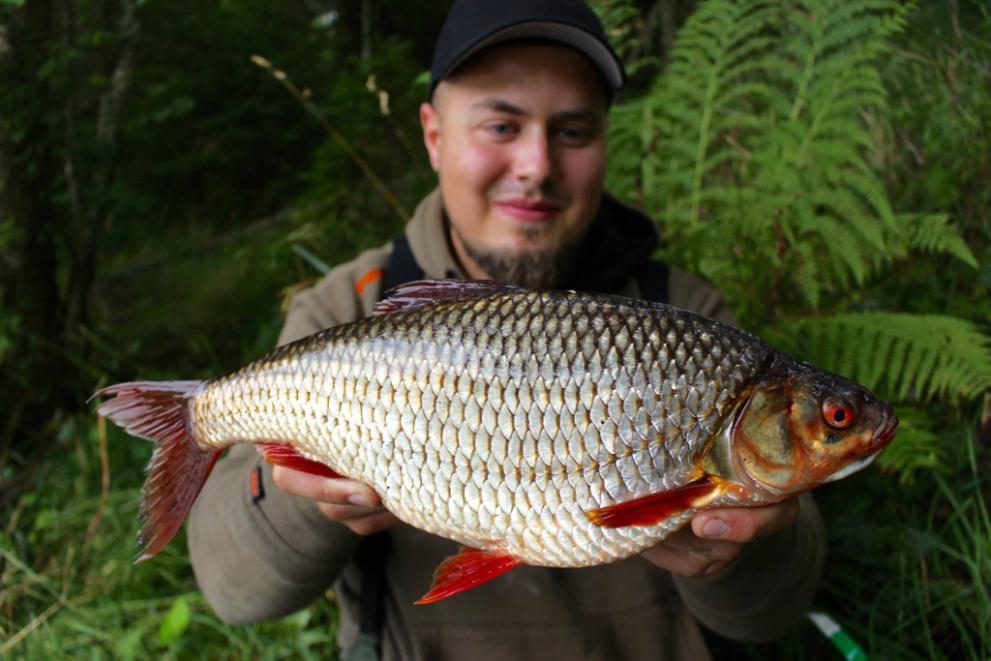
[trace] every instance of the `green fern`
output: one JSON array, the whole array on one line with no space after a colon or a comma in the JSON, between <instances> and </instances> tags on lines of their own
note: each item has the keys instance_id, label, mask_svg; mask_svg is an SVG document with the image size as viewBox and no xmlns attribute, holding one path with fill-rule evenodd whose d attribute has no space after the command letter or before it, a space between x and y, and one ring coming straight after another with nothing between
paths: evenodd
<instances>
[{"instance_id":1,"label":"green fern","mask_svg":"<svg viewBox=\"0 0 991 661\"><path fill-rule=\"evenodd\" d=\"M991 388L991 340L973 324L955 317L877 312L861 312L799 320L788 326L787 331L794 339L792 349L817 364L862 383L900 401L945 399L958 400L972 399Z\"/></svg>"},{"instance_id":2,"label":"green fern","mask_svg":"<svg viewBox=\"0 0 991 661\"><path fill-rule=\"evenodd\" d=\"M647 96L616 109L611 126L615 157L609 185L620 193L636 200L658 219L666 239L665 258L717 280L746 316L760 323L763 309L783 304L820 306L824 295L862 284L910 250L945 251L972 265L977 265L953 226L929 216L893 213L882 181L866 160L874 142L868 119L884 123L884 91L875 61L891 35L901 29L910 5L893 0L806 0L796 3L773 1L711 0L701 5L681 31L668 69ZM754 283L773 266L774 287Z\"/></svg>"},{"instance_id":3,"label":"green fern","mask_svg":"<svg viewBox=\"0 0 991 661\"><path fill-rule=\"evenodd\" d=\"M950 218L944 214L926 214L908 218L904 215L900 217L901 221L910 226L913 231L908 237L907 247L911 250L932 253L948 253L976 270L978 263L973 253L967 246L957 230L950 223Z\"/></svg>"},{"instance_id":4,"label":"green fern","mask_svg":"<svg viewBox=\"0 0 991 661\"><path fill-rule=\"evenodd\" d=\"M930 428L927 412L917 409L897 406L896 411L899 421L895 438L877 460L879 467L898 473L901 484L911 483L915 472L920 469L933 470L945 466L945 449L942 436Z\"/></svg>"},{"instance_id":5,"label":"green fern","mask_svg":"<svg viewBox=\"0 0 991 661\"><path fill-rule=\"evenodd\" d=\"M627 73L631 77L636 75L642 67L659 65L658 59L648 54L643 53L645 25L634 0L592 0L589 4L600 18L610 42L625 65Z\"/></svg>"}]
</instances>

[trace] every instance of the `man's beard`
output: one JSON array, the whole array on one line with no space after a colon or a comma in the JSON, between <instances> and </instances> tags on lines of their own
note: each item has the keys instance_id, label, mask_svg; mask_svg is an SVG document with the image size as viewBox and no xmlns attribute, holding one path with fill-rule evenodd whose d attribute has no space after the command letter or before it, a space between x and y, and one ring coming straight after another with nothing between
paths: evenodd
<instances>
[{"instance_id":1,"label":"man's beard","mask_svg":"<svg viewBox=\"0 0 991 661\"><path fill-rule=\"evenodd\" d=\"M536 289L556 287L560 285L563 278L570 272L575 252L573 246L554 248L545 248L519 252L497 251L485 251L473 245L452 224L452 228L457 235L468 256L473 260L494 280Z\"/></svg>"}]
</instances>

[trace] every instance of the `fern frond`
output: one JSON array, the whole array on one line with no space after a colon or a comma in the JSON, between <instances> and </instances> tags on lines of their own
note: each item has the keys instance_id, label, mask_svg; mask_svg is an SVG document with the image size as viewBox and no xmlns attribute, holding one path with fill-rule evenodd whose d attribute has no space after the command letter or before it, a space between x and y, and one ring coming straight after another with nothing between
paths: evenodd
<instances>
[{"instance_id":1,"label":"fern frond","mask_svg":"<svg viewBox=\"0 0 991 661\"><path fill-rule=\"evenodd\" d=\"M943 465L945 450L943 437L929 426L929 418L924 412L908 407L895 407L899 422L895 437L890 444L878 458L877 463L881 468L898 473L900 482L904 484L911 483L915 471L922 469L934 470Z\"/></svg>"},{"instance_id":2,"label":"fern frond","mask_svg":"<svg viewBox=\"0 0 991 661\"><path fill-rule=\"evenodd\" d=\"M991 389L991 338L970 322L955 317L876 312L838 314L830 317L800 320L790 325L789 332L801 340L802 355L817 364L884 392L898 400L915 399L930 400L940 398L955 400L969 399Z\"/></svg>"},{"instance_id":3,"label":"fern frond","mask_svg":"<svg viewBox=\"0 0 991 661\"><path fill-rule=\"evenodd\" d=\"M908 241L908 248L930 253L948 253L976 270L979 264L974 255L956 229L950 222L949 216L944 214L903 214L898 217L899 221L910 227L911 231Z\"/></svg>"}]
</instances>

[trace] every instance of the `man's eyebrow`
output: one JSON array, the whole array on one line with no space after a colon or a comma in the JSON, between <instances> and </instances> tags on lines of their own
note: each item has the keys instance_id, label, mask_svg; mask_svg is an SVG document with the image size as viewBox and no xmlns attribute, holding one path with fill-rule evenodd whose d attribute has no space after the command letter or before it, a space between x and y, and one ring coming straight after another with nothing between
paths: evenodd
<instances>
[{"instance_id":1,"label":"man's eyebrow","mask_svg":"<svg viewBox=\"0 0 991 661\"><path fill-rule=\"evenodd\" d=\"M529 114L527 111L506 101L495 98L486 98L475 103L470 106L471 109L486 109L513 115L521 116L525 116ZM557 121L570 121L574 120L583 121L593 121L599 119L603 113L596 112L593 108L579 107L572 109L566 110L553 114L552 118Z\"/></svg>"},{"instance_id":2,"label":"man's eyebrow","mask_svg":"<svg viewBox=\"0 0 991 661\"><path fill-rule=\"evenodd\" d=\"M596 121L602 118L604 114L589 108L577 108L579 109L568 110L553 114L553 119L557 121Z\"/></svg>"},{"instance_id":3,"label":"man's eyebrow","mask_svg":"<svg viewBox=\"0 0 991 661\"><path fill-rule=\"evenodd\" d=\"M490 97L478 101L471 105L471 109L488 109L515 115L524 115L528 114L523 109L500 99Z\"/></svg>"}]
</instances>

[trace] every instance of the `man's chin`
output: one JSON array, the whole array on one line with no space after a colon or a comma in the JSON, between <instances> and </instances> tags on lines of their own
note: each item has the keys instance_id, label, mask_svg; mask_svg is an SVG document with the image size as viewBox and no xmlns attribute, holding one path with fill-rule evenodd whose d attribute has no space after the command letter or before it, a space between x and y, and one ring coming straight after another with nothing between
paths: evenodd
<instances>
[{"instance_id":1,"label":"man's chin","mask_svg":"<svg viewBox=\"0 0 991 661\"><path fill-rule=\"evenodd\" d=\"M470 257L491 277L496 280L535 289L549 288L558 286L567 266L569 251L564 254L556 248L537 247L492 251L476 249L466 243L466 249Z\"/></svg>"}]
</instances>

